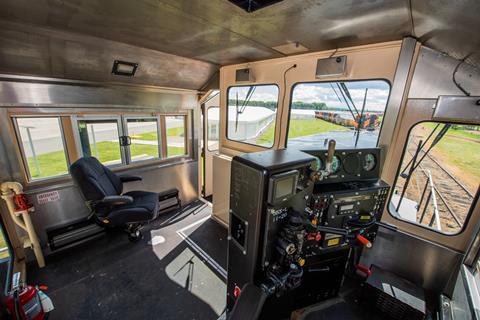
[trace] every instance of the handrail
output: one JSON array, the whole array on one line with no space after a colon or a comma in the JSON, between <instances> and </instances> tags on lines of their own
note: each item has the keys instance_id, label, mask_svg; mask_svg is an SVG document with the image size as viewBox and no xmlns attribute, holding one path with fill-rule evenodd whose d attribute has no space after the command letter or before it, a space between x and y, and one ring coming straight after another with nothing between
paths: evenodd
<instances>
[{"instance_id":1,"label":"handrail","mask_svg":"<svg viewBox=\"0 0 480 320\"><path fill-rule=\"evenodd\" d=\"M435 192L428 193L425 206L418 223L422 223L425 214L429 203L432 197L432 195L436 195L437 193L448 212L452 217L460 228L462 224L459 218L452 209L449 205L444 197L434 184L433 188ZM424 169L420 163L419 167L427 179L424 187L422 193L420 200L418 204L418 209L420 209L426 194L426 191L428 187L430 182L429 175L426 171L431 172L428 170ZM427 155L429 159L433 160L434 164L436 165L450 177L454 180L454 182L458 185L466 192L468 196L471 196L467 189L444 168L436 161L431 157ZM437 205L437 213L438 211L438 203ZM409 150L409 154L412 155L412 154ZM431 173L430 176L431 179Z\"/></svg>"},{"instance_id":2,"label":"handrail","mask_svg":"<svg viewBox=\"0 0 480 320\"><path fill-rule=\"evenodd\" d=\"M428 171L428 179L430 187L430 192L432 195L432 202L434 211L432 217L432 218L429 224L430 228L435 220L437 230L441 231L441 226L439 214L438 209L436 194L432 176L430 170L426 170Z\"/></svg>"}]
</instances>

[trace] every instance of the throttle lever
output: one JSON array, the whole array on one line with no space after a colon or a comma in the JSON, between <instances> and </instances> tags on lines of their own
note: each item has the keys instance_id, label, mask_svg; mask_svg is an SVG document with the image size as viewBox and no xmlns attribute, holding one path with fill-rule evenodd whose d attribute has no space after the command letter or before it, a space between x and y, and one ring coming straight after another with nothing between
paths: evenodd
<instances>
[{"instance_id":1,"label":"throttle lever","mask_svg":"<svg viewBox=\"0 0 480 320\"><path fill-rule=\"evenodd\" d=\"M336 141L332 139L332 140L329 141L327 155L326 166L326 170L328 173L328 174L332 173L332 167L333 159L335 151Z\"/></svg>"}]
</instances>

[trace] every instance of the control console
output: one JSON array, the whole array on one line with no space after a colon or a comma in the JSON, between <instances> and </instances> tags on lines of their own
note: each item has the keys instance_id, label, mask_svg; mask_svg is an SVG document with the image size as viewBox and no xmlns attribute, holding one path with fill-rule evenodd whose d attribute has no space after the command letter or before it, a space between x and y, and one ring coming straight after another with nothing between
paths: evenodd
<instances>
[{"instance_id":1,"label":"control console","mask_svg":"<svg viewBox=\"0 0 480 320\"><path fill-rule=\"evenodd\" d=\"M375 239L389 189L388 185L379 179L378 161L380 157L380 149L359 149L343 154L335 149L335 143L331 140L328 150L311 151L307 153L288 149L246 154L233 158L231 183L227 295L227 311L231 310L243 288L248 284L256 285L267 296L260 318L277 318L288 317L290 311L336 295L340 288L345 270L357 266L356 254L351 254L352 250L360 250L371 247ZM365 155L373 155L375 161L367 167ZM341 161L338 168L334 163L336 156Z\"/></svg>"}]
</instances>

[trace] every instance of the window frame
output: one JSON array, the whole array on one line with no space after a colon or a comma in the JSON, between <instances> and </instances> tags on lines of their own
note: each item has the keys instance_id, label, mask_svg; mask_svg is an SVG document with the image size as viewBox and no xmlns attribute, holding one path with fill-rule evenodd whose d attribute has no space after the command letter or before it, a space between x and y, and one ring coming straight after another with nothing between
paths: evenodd
<instances>
[{"instance_id":1,"label":"window frame","mask_svg":"<svg viewBox=\"0 0 480 320\"><path fill-rule=\"evenodd\" d=\"M232 85L227 88L226 93L226 114L225 135L225 139L234 143L238 143L242 144L261 148L267 150L274 148L277 141L276 137L277 123L282 120L278 118L280 114L279 112L280 92L280 88L277 83L266 83L256 84L254 83L252 84ZM229 109L229 93L231 88L248 87L251 86L274 86L278 89L275 117L274 138L270 147L260 145L231 139L228 136L229 112L228 107ZM220 133L220 127L219 130ZM219 138L220 141L220 135Z\"/></svg>"},{"instance_id":2,"label":"window frame","mask_svg":"<svg viewBox=\"0 0 480 320\"><path fill-rule=\"evenodd\" d=\"M78 158L83 156L83 152L78 131L78 121L87 120L116 120L119 134L120 137L127 130L123 127L127 125L124 119L137 117L142 118L158 118L159 141L160 147L163 143L162 136L163 126L162 119L166 116L183 116L185 120L185 154L166 158L161 152L159 158L150 159L139 161L127 162L127 158L126 147L120 146L121 163L108 166L112 171L117 172L151 166L171 165L184 160L194 159L195 155L192 149L192 140L194 135L192 127L193 112L189 109L180 110L173 112L164 112L160 111L154 112L141 112L125 111L119 110L115 111L98 113L92 112L80 112L73 109L59 112L55 110L48 112L39 112L36 110L31 110L24 112L8 112L8 127L10 135L14 144L15 154L23 183L27 186L37 187L53 183L70 181L71 177L69 171L69 167ZM62 137L62 141L65 154L67 169L67 173L50 177L33 179L31 178L23 147L16 119L19 118L54 118L58 119Z\"/></svg>"},{"instance_id":3,"label":"window frame","mask_svg":"<svg viewBox=\"0 0 480 320\"><path fill-rule=\"evenodd\" d=\"M4 238L6 246L8 250L8 257L2 259L3 263L7 263L8 264L7 271L5 275L5 279L3 291L2 293L6 296L10 290L11 286L13 272L14 262L15 253L4 222L1 218L0 220L0 231L2 234ZM0 276L1 279L3 277L1 276Z\"/></svg>"},{"instance_id":4,"label":"window frame","mask_svg":"<svg viewBox=\"0 0 480 320\"><path fill-rule=\"evenodd\" d=\"M34 183L38 183L44 181L49 181L61 179L69 176L70 159L68 149L65 138L65 134L61 118L61 115L34 115L36 114L28 115L19 114L19 115L12 114L8 116L10 117L14 132L16 143L17 148L23 169L24 174L28 184ZM33 178L31 174L21 135L20 130L17 119L20 118L55 118L57 119L60 131L65 158L65 162L67 171L65 174L61 174L47 177L39 178Z\"/></svg>"},{"instance_id":5,"label":"window frame","mask_svg":"<svg viewBox=\"0 0 480 320\"><path fill-rule=\"evenodd\" d=\"M73 123L73 128L77 152L79 156L84 157L84 155L80 135L78 128L79 121L99 121L99 122L103 120L108 122L109 121L115 120L117 124L117 129L118 137L124 136L124 130L123 126L122 115L70 115ZM121 163L112 165L108 165L102 164L109 168L119 168L128 165L126 154L126 150L121 146L119 140L119 148L121 160Z\"/></svg>"},{"instance_id":6,"label":"window frame","mask_svg":"<svg viewBox=\"0 0 480 320\"><path fill-rule=\"evenodd\" d=\"M289 103L288 108L288 116L286 130L284 149L288 147L288 142L290 125L290 121L293 99L293 94L295 89L297 85L308 84L320 84L329 83L348 82L350 83L355 82L378 81L383 81L388 85L389 89L388 96L385 104L384 115L386 114L390 98L391 97L392 85L391 81L385 78L372 78L368 79L340 79L328 81L324 80L320 81L309 81L295 82L291 87ZM382 132L383 126L383 118L382 121L379 132L375 147L378 147L378 143L379 143Z\"/></svg>"},{"instance_id":7,"label":"window frame","mask_svg":"<svg viewBox=\"0 0 480 320\"><path fill-rule=\"evenodd\" d=\"M148 114L134 115L126 114L122 116L122 125L124 125L124 134L130 137L128 127L128 120L135 119L155 119L157 123L157 132L158 152L158 156L152 159L149 159L133 161L131 155L131 149L129 144L125 149L125 155L127 164L126 165L147 163L154 162L160 160L165 160L162 153L162 144L164 143L162 137L161 117L160 114Z\"/></svg>"},{"instance_id":8,"label":"window frame","mask_svg":"<svg viewBox=\"0 0 480 320\"><path fill-rule=\"evenodd\" d=\"M162 145L165 155L164 160L187 157L190 155L189 138L188 114L182 113L167 113L160 116L163 118L161 124L162 128L161 133L162 131L162 137L160 137L164 142ZM176 155L170 156L168 154L168 146L167 121L167 117L179 117L179 116L183 117L184 129L184 149L185 153L180 155Z\"/></svg>"},{"instance_id":9,"label":"window frame","mask_svg":"<svg viewBox=\"0 0 480 320\"><path fill-rule=\"evenodd\" d=\"M448 233L442 232L432 227L418 223L414 223L405 219L401 219L396 211L393 214L391 210L393 206L390 204L392 203L393 191L397 183L400 171L401 171L404 157L406 152L409 138L412 131L418 124L428 122L432 123L466 125L466 124L458 122L452 121L440 121L432 119L426 119L414 123L409 129L406 138L404 142L402 153L400 158L400 162L397 168L394 181L393 181L389 195L386 204L386 210L390 216L399 221L410 224L410 225L422 228L428 231L434 232L440 235L450 237L455 237L461 235L465 230L470 221L476 204L479 199L480 191L480 187L478 188L476 193L471 204L463 224L458 232L454 233Z\"/></svg>"}]
</instances>

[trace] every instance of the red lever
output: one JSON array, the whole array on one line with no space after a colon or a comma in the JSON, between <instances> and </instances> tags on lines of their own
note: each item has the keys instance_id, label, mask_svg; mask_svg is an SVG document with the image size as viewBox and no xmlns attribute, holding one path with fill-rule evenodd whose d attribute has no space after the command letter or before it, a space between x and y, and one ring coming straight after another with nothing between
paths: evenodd
<instances>
[{"instance_id":1,"label":"red lever","mask_svg":"<svg viewBox=\"0 0 480 320\"><path fill-rule=\"evenodd\" d=\"M240 296L241 290L238 286L235 286L233 294L234 294L234 296L236 299Z\"/></svg>"},{"instance_id":2,"label":"red lever","mask_svg":"<svg viewBox=\"0 0 480 320\"><path fill-rule=\"evenodd\" d=\"M355 264L355 268L365 274L369 276L372 274L372 271L366 267L362 265L358 264L356 266Z\"/></svg>"},{"instance_id":3,"label":"red lever","mask_svg":"<svg viewBox=\"0 0 480 320\"><path fill-rule=\"evenodd\" d=\"M372 247L372 243L366 238L359 234L360 235L357 235L356 239L364 246L368 248L371 248Z\"/></svg>"}]
</instances>

